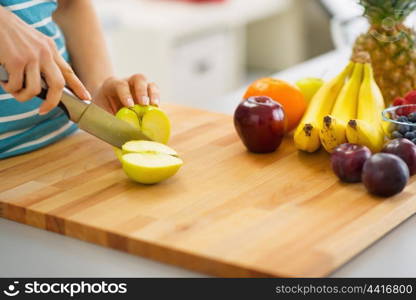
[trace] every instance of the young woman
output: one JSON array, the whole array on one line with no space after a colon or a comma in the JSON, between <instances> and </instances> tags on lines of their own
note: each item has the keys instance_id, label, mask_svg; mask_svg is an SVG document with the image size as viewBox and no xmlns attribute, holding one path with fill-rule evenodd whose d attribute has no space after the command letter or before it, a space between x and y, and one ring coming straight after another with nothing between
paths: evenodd
<instances>
[{"instance_id":1,"label":"young woman","mask_svg":"<svg viewBox=\"0 0 416 300\"><path fill-rule=\"evenodd\" d=\"M131 106L136 103L144 105L158 105L160 96L157 86L153 83L149 83L143 75L136 74L124 79L114 77L98 20L90 0L0 0L0 62L9 73L9 82L0 84L0 159L35 150L50 144L74 132L77 128L57 106L62 93L63 86L66 85L74 91L79 98L92 101L113 114L123 106ZM42 75L49 87L46 102L36 97L40 91L40 79Z\"/></svg>"}]
</instances>

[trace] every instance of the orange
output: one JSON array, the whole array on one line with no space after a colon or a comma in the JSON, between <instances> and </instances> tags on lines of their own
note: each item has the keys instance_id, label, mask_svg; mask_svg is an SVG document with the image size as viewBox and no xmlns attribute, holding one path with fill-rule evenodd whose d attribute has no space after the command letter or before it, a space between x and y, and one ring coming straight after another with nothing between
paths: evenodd
<instances>
[{"instance_id":1,"label":"orange","mask_svg":"<svg viewBox=\"0 0 416 300\"><path fill-rule=\"evenodd\" d=\"M294 129L300 121L307 107L307 103L301 91L295 86L282 80L271 78L263 78L257 80L250 85L243 98L248 98L254 96L267 96L278 102L283 106L288 125L287 130L288 132Z\"/></svg>"}]
</instances>

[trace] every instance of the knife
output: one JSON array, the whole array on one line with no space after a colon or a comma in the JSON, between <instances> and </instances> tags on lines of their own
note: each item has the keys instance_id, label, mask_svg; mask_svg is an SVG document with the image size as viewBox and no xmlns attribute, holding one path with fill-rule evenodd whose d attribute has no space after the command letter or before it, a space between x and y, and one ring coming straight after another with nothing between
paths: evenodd
<instances>
[{"instance_id":1,"label":"knife","mask_svg":"<svg viewBox=\"0 0 416 300\"><path fill-rule=\"evenodd\" d=\"M62 97L58 106L63 110L70 120L78 124L79 128L100 139L116 147L121 148L124 143L133 140L151 140L150 138L139 130L128 123L117 118L100 107L88 101L84 101L75 96L73 92L69 88L65 87L63 91ZM0 81L7 82L9 77L8 73L4 67L0 65ZM42 92L37 96L42 99L46 99L47 89L46 82L42 79L41 85L42 87Z\"/></svg>"}]
</instances>

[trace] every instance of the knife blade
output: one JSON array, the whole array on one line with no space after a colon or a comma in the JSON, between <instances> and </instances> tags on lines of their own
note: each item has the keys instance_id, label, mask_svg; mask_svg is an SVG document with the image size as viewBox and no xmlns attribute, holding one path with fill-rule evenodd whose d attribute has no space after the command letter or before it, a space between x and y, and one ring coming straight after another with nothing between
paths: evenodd
<instances>
[{"instance_id":1,"label":"knife blade","mask_svg":"<svg viewBox=\"0 0 416 300\"><path fill-rule=\"evenodd\" d=\"M117 118L100 107L89 101L85 101L81 100L72 93L72 91L65 87L59 105L67 115L71 121L77 123L80 128L92 135L116 147L120 148L125 143L131 140L151 140L150 138L138 129L126 122ZM9 77L5 68L0 65L0 81L7 82ZM42 79L42 92L37 96L44 100L46 98L47 90L47 84Z\"/></svg>"}]
</instances>

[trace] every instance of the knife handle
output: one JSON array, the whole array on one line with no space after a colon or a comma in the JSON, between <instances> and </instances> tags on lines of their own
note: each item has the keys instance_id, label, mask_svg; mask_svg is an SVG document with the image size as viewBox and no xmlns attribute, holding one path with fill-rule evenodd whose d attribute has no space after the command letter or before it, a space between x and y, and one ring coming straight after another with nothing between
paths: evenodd
<instances>
[{"instance_id":1,"label":"knife handle","mask_svg":"<svg viewBox=\"0 0 416 300\"><path fill-rule=\"evenodd\" d=\"M64 112L68 117L71 120L77 123L82 115L83 112L89 103L89 101L83 101L78 98L68 87L64 87L61 100L58 105ZM36 96L45 101L48 92L48 88L47 84L43 78L41 78L41 92ZM0 81L7 82L9 77L7 70L0 64Z\"/></svg>"},{"instance_id":2,"label":"knife handle","mask_svg":"<svg viewBox=\"0 0 416 300\"><path fill-rule=\"evenodd\" d=\"M42 100L46 100L47 95L48 91L48 88L43 86L46 86L46 84L42 78L41 81L41 87L42 85L41 92L36 96ZM68 117L70 117L70 115L66 107L63 103L64 102L60 101L57 106L61 108Z\"/></svg>"}]
</instances>

